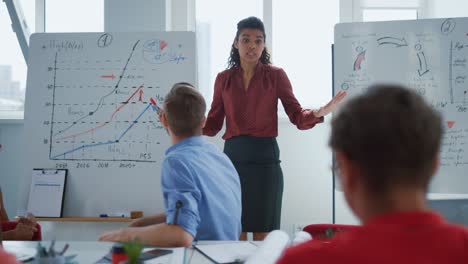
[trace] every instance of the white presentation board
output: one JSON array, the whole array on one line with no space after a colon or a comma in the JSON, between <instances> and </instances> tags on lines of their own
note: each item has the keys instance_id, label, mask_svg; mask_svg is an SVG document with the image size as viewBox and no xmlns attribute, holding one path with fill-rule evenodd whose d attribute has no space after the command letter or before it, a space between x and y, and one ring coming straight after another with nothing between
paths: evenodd
<instances>
[{"instance_id":1,"label":"white presentation board","mask_svg":"<svg viewBox=\"0 0 468 264\"><path fill-rule=\"evenodd\" d=\"M25 110L25 134L28 147L23 178L20 182L21 199L19 208L25 208L32 168L69 169L64 202L64 216L97 216L101 214L127 213L133 210L143 210L145 214L163 211L163 205L160 187L161 162L170 143L169 137L161 125L156 113L156 106L162 103L165 95L174 83L182 81L196 84L196 61L195 32L144 32L138 33L51 33L34 34L31 38Z\"/></svg>"},{"instance_id":2,"label":"white presentation board","mask_svg":"<svg viewBox=\"0 0 468 264\"><path fill-rule=\"evenodd\" d=\"M362 23L345 23L336 25L335 29L334 60L334 94L341 90L346 90L350 98L367 90L370 85L383 82L400 84L413 88L420 94L435 108L443 114L445 132L440 154L441 160L441 166L431 186L431 192L450 193L468 193L468 54L468 18L450 18L407 21L374 22Z\"/></svg>"}]
</instances>

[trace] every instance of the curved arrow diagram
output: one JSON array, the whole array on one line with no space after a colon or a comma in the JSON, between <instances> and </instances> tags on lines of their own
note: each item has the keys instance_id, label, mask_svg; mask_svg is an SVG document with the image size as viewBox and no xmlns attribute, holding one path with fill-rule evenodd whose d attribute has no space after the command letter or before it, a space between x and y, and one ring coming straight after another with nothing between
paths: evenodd
<instances>
[{"instance_id":1,"label":"curved arrow diagram","mask_svg":"<svg viewBox=\"0 0 468 264\"><path fill-rule=\"evenodd\" d=\"M421 76L425 74L430 71L429 70L427 64L426 58L424 54L424 52L418 52L417 55L419 62L419 67L418 72L419 76Z\"/></svg>"},{"instance_id":2,"label":"curved arrow diagram","mask_svg":"<svg viewBox=\"0 0 468 264\"><path fill-rule=\"evenodd\" d=\"M389 45L395 45L395 47L409 46L404 38L399 39L401 38L390 37L386 36L388 37L382 37L376 40L378 41L379 46L388 44Z\"/></svg>"},{"instance_id":3,"label":"curved arrow diagram","mask_svg":"<svg viewBox=\"0 0 468 264\"><path fill-rule=\"evenodd\" d=\"M354 63L354 71L360 70L361 68L361 64L362 62L365 58L365 52L367 51L362 51L357 57Z\"/></svg>"}]
</instances>

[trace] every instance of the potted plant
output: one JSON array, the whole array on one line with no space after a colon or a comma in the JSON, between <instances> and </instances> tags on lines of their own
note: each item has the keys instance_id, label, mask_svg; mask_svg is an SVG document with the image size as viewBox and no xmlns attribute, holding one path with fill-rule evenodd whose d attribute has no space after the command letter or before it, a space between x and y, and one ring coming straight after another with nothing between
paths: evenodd
<instances>
[{"instance_id":1,"label":"potted plant","mask_svg":"<svg viewBox=\"0 0 468 264\"><path fill-rule=\"evenodd\" d=\"M130 264L136 264L143 263L139 261L139 259L143 249L143 245L138 241L136 240L134 241L128 242L124 242L123 245L124 248L128 258L127 263Z\"/></svg>"}]
</instances>

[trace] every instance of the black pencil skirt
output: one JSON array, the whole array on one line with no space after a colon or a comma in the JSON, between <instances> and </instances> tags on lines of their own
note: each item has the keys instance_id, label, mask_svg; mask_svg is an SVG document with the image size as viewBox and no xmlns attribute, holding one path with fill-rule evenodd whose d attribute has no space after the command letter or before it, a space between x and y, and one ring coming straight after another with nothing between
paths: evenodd
<instances>
[{"instance_id":1,"label":"black pencil skirt","mask_svg":"<svg viewBox=\"0 0 468 264\"><path fill-rule=\"evenodd\" d=\"M240 177L241 188L242 192L242 232L268 232L280 228L281 211L283 188L283 176L280 164L279 154L280 154L276 138L262 138L250 136L238 136L225 140L224 151L233 163Z\"/></svg>"}]
</instances>

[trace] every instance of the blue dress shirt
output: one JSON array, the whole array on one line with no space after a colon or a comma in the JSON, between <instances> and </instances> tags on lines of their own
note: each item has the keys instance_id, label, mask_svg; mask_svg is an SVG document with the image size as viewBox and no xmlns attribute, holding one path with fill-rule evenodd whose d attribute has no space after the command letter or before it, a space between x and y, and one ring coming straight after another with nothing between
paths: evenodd
<instances>
[{"instance_id":1,"label":"blue dress shirt","mask_svg":"<svg viewBox=\"0 0 468 264\"><path fill-rule=\"evenodd\" d=\"M229 158L214 145L205 141L202 136L195 136L183 140L175 144L168 149L162 165L162 176L161 180L165 206L166 224L177 224L193 236L195 240L238 240L241 230L241 191L239 177Z\"/></svg>"}]
</instances>

